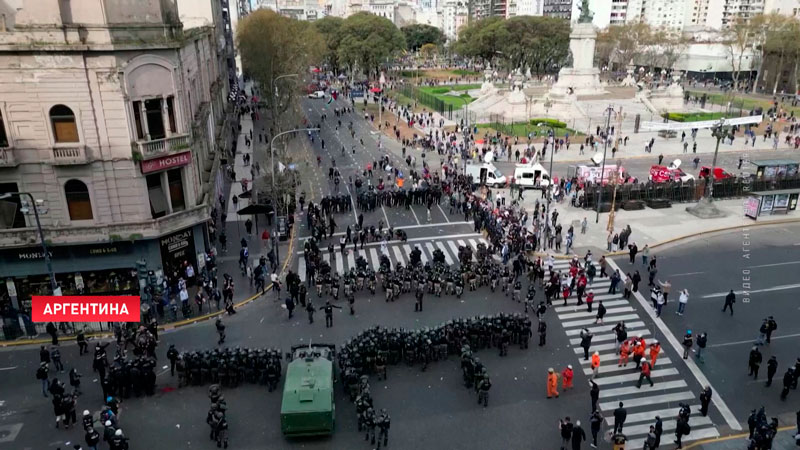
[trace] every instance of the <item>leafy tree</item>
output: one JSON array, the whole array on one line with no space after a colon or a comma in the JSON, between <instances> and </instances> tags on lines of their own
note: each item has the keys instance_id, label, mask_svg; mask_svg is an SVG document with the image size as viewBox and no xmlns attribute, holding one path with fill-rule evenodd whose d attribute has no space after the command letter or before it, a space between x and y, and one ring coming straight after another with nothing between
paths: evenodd
<instances>
[{"instance_id":1,"label":"leafy tree","mask_svg":"<svg viewBox=\"0 0 800 450\"><path fill-rule=\"evenodd\" d=\"M567 21L559 18L526 16L516 16L504 22L505 34L508 38L504 39L501 52L509 65L509 69L528 67L540 78L543 74L555 72L567 61L569 50L569 41L570 27Z\"/></svg>"},{"instance_id":2,"label":"leafy tree","mask_svg":"<svg viewBox=\"0 0 800 450\"><path fill-rule=\"evenodd\" d=\"M350 16L344 20L340 29L340 39L337 52L340 65L348 67L351 71L357 67L368 73L379 73L381 64L394 57L400 50L404 49L406 43L404 34L388 19L365 12L361 12Z\"/></svg>"},{"instance_id":3,"label":"leafy tree","mask_svg":"<svg viewBox=\"0 0 800 450\"><path fill-rule=\"evenodd\" d=\"M303 22L282 16L268 9L260 9L250 14L239 22L236 38L242 59L243 72L258 82L265 94L262 99L276 115L285 112L296 98L296 87L300 84L310 65L315 64L320 60L321 52L325 45L321 36L309 22ZM298 73L300 77L285 77L278 80L279 76ZM273 95L268 94L274 85Z\"/></svg>"},{"instance_id":4,"label":"leafy tree","mask_svg":"<svg viewBox=\"0 0 800 450\"><path fill-rule=\"evenodd\" d=\"M492 61L500 50L503 42L507 37L503 32L505 31L502 24L503 19L499 17L489 17L468 24L459 30L459 36L457 41L454 45L454 51L461 56L477 58L487 61Z\"/></svg>"},{"instance_id":5,"label":"leafy tree","mask_svg":"<svg viewBox=\"0 0 800 450\"><path fill-rule=\"evenodd\" d=\"M438 47L432 43L426 43L420 48L420 52L426 60L432 59L432 57L436 55L438 51Z\"/></svg>"},{"instance_id":6,"label":"leafy tree","mask_svg":"<svg viewBox=\"0 0 800 450\"><path fill-rule=\"evenodd\" d=\"M405 37L406 45L407 49L414 51L421 49L426 44L434 44L434 46L438 46L443 45L446 41L443 31L436 27L424 24L414 24L400 28Z\"/></svg>"},{"instance_id":7,"label":"leafy tree","mask_svg":"<svg viewBox=\"0 0 800 450\"><path fill-rule=\"evenodd\" d=\"M339 58L338 51L341 34L341 29L344 19L334 16L327 16L312 23L325 41L325 49L323 53L323 59L335 73L339 71Z\"/></svg>"},{"instance_id":8,"label":"leafy tree","mask_svg":"<svg viewBox=\"0 0 800 450\"><path fill-rule=\"evenodd\" d=\"M615 25L609 26L605 32L600 34L602 44L601 49L604 56L608 56L610 64L616 63L622 68L626 67L639 58L648 43L652 41L653 30L647 22L638 21L619 25Z\"/></svg>"}]
</instances>

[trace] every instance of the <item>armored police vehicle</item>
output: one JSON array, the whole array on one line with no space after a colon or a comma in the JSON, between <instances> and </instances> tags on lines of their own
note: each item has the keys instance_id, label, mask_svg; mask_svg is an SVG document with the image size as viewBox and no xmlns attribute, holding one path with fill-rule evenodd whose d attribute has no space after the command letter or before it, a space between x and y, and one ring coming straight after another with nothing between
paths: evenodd
<instances>
[{"instance_id":1,"label":"armored police vehicle","mask_svg":"<svg viewBox=\"0 0 800 450\"><path fill-rule=\"evenodd\" d=\"M335 346L327 344L295 345L287 356L291 361L287 366L281 409L281 429L283 434L288 437L323 435L332 434L335 426L335 410L333 386L334 380L334 366Z\"/></svg>"}]
</instances>

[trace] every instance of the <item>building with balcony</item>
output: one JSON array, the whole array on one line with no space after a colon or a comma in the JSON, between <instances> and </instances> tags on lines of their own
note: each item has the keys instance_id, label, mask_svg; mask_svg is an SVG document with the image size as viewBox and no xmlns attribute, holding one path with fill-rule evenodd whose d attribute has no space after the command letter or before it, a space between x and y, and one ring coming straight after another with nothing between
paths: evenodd
<instances>
[{"instance_id":1,"label":"building with balcony","mask_svg":"<svg viewBox=\"0 0 800 450\"><path fill-rule=\"evenodd\" d=\"M140 292L134 270L136 260L146 259L148 269L171 276L204 263L197 255L208 248L206 221L221 188L215 178L220 161L219 140L231 127L226 125L232 49L221 0L139 0L133 2L126 0L9 0L0 4L4 24L0 25L0 193L29 192L36 199L57 283L65 294L106 294ZM13 309L27 310L31 295L49 293L49 279L29 203L13 193L0 201L0 313ZM203 13L183 14L178 5L195 7L209 2ZM180 16L193 26L185 28Z\"/></svg>"}]
</instances>

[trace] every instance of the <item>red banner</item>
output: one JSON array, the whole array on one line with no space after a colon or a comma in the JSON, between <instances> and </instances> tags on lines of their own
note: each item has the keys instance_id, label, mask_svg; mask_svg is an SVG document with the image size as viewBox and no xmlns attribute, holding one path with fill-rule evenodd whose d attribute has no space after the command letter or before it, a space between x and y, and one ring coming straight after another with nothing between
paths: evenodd
<instances>
[{"instance_id":1,"label":"red banner","mask_svg":"<svg viewBox=\"0 0 800 450\"><path fill-rule=\"evenodd\" d=\"M32 322L138 322L140 318L140 297L136 296L32 296Z\"/></svg>"}]
</instances>

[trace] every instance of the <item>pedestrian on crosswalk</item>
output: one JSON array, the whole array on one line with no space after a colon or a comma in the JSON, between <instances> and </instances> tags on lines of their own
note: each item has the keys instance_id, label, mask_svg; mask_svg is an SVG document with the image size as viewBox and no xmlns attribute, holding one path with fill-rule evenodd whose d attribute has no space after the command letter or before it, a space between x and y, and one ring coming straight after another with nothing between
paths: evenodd
<instances>
[{"instance_id":1,"label":"pedestrian on crosswalk","mask_svg":"<svg viewBox=\"0 0 800 450\"><path fill-rule=\"evenodd\" d=\"M600 391L599 387L595 381L590 379L589 382L590 387L591 409L593 411L598 412L597 405L599 397L599 393Z\"/></svg>"},{"instance_id":2,"label":"pedestrian on crosswalk","mask_svg":"<svg viewBox=\"0 0 800 450\"><path fill-rule=\"evenodd\" d=\"M603 304L602 300L600 300L598 306L597 314L596 317L595 324L603 324L603 319L605 315L607 310Z\"/></svg>"},{"instance_id":3,"label":"pedestrian on crosswalk","mask_svg":"<svg viewBox=\"0 0 800 450\"><path fill-rule=\"evenodd\" d=\"M594 299L594 292L590 290L586 298L587 310L590 314L592 311Z\"/></svg>"},{"instance_id":4,"label":"pedestrian on crosswalk","mask_svg":"<svg viewBox=\"0 0 800 450\"><path fill-rule=\"evenodd\" d=\"M595 351L593 355L592 356L591 362L592 376L593 379L599 377L599 373L600 359L599 352Z\"/></svg>"},{"instance_id":5,"label":"pedestrian on crosswalk","mask_svg":"<svg viewBox=\"0 0 800 450\"><path fill-rule=\"evenodd\" d=\"M661 347L660 343L656 340L654 340L650 347L650 361L651 367L655 367L657 359L659 356L661 351Z\"/></svg>"},{"instance_id":6,"label":"pedestrian on crosswalk","mask_svg":"<svg viewBox=\"0 0 800 450\"><path fill-rule=\"evenodd\" d=\"M614 425L613 434L622 434L624 424L627 417L627 412L622 401L620 401L618 408L615 409L613 413L614 421Z\"/></svg>"},{"instance_id":7,"label":"pedestrian on crosswalk","mask_svg":"<svg viewBox=\"0 0 800 450\"><path fill-rule=\"evenodd\" d=\"M700 411L702 416L705 417L708 415L708 410L711 399L713 394L710 386L706 385L699 395L699 399L701 403Z\"/></svg>"},{"instance_id":8,"label":"pedestrian on crosswalk","mask_svg":"<svg viewBox=\"0 0 800 450\"><path fill-rule=\"evenodd\" d=\"M591 333L587 327L581 330L579 335L580 339L580 345L583 349L584 353L584 361L589 360L589 350L593 337L593 333Z\"/></svg>"},{"instance_id":9,"label":"pedestrian on crosswalk","mask_svg":"<svg viewBox=\"0 0 800 450\"><path fill-rule=\"evenodd\" d=\"M663 423L661 418L657 415L655 418L655 422L653 426L656 439L654 448L656 449L660 446L661 438L663 431Z\"/></svg>"},{"instance_id":10,"label":"pedestrian on crosswalk","mask_svg":"<svg viewBox=\"0 0 800 450\"><path fill-rule=\"evenodd\" d=\"M651 378L651 364L646 360L642 362L640 370L640 375L637 384L636 388L641 388L642 380L646 378L652 388L654 384Z\"/></svg>"}]
</instances>

